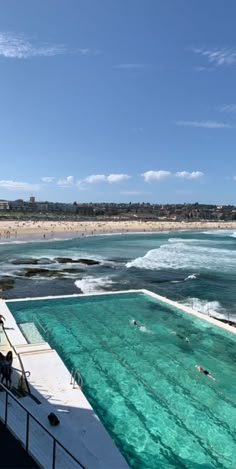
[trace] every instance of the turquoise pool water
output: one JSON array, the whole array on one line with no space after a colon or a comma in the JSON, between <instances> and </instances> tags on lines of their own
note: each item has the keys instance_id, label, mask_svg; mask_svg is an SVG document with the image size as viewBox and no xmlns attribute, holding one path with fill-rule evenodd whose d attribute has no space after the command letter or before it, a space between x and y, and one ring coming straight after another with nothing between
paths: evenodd
<instances>
[{"instance_id":1,"label":"turquoise pool water","mask_svg":"<svg viewBox=\"0 0 236 469\"><path fill-rule=\"evenodd\" d=\"M127 293L80 297L71 297L52 299L8 302L8 306L19 324L33 322L37 318L45 329L50 330L49 336L45 337L52 347L56 349L68 368L77 367L81 372L84 382L83 391L131 467L152 469L161 468L221 468L236 467L236 398L235 394L236 382L236 337L232 334L159 301L144 293ZM214 375L216 382L195 369L195 364L200 364ZM142 327L131 325L132 318L136 320Z\"/></svg>"}]
</instances>

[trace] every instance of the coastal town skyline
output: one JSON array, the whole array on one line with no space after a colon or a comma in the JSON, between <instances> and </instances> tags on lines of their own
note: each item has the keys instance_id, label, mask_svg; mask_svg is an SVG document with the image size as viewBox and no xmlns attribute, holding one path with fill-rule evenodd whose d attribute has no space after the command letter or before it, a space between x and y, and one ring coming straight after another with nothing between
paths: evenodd
<instances>
[{"instance_id":1,"label":"coastal town skyline","mask_svg":"<svg viewBox=\"0 0 236 469\"><path fill-rule=\"evenodd\" d=\"M170 1L116 0L64 1L50 0L46 3L14 0L3 0L1 6L0 30L1 108L1 132L0 147L1 157L0 200L28 199L33 195L39 200L86 203L92 202L183 204L196 202L217 205L230 205L235 203L236 174L235 157L236 103L234 88L236 64L236 34L234 24L236 6L233 0L227 1L227 8L222 0L207 0L203 5L191 0Z\"/></svg>"},{"instance_id":2,"label":"coastal town skyline","mask_svg":"<svg viewBox=\"0 0 236 469\"><path fill-rule=\"evenodd\" d=\"M140 203L115 203L111 202L95 203L83 203L75 202L71 203L44 201L38 201L32 196L27 200L20 199L14 200L0 200L0 220L36 219L75 220L83 219L90 220L114 220L145 221L149 220L162 221L206 221L236 221L236 206L232 205L215 205L194 203L176 204Z\"/></svg>"}]
</instances>

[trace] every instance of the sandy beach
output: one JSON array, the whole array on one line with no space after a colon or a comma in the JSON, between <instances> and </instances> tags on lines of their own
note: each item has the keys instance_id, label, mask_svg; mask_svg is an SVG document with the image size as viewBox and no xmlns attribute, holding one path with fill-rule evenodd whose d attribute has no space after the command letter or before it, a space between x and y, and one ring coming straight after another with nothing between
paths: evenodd
<instances>
[{"instance_id":1,"label":"sandy beach","mask_svg":"<svg viewBox=\"0 0 236 469\"><path fill-rule=\"evenodd\" d=\"M154 232L174 230L217 229L236 229L236 221L232 222L220 222L198 221L194 222L162 221L137 221L133 220L129 221L78 221L74 222L70 221L23 221L15 220L13 221L0 221L0 240L7 239L12 240L22 236L42 236L42 239L49 239L60 233L66 233L81 236L111 233L140 232Z\"/></svg>"}]
</instances>

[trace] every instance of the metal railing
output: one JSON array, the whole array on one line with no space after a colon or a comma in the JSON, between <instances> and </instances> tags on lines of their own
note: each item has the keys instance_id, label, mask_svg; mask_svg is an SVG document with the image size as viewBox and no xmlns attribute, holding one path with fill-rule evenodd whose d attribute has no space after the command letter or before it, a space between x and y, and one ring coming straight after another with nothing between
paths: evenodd
<instances>
[{"instance_id":1,"label":"metal railing","mask_svg":"<svg viewBox=\"0 0 236 469\"><path fill-rule=\"evenodd\" d=\"M49 435L52 441L52 449L51 462L50 466L46 466L53 469L57 469L57 449L59 448L63 450L67 456L71 458L74 463L79 467L86 469L86 467L74 456L66 449L64 445L57 440L39 421L38 419L34 417L32 413L26 409L4 385L0 383L0 388L6 392L4 404L3 414L4 415L0 417L6 427L11 431L11 427L8 423L8 408L10 404L10 400L13 400L15 404L21 408L25 412L26 418L26 423L25 436L24 441L22 441L25 451L31 456L36 459L36 462L40 463L38 455L36 458L34 454L35 453L34 449L30 443L30 424L32 421L42 429L45 433L45 434ZM42 453L43 455L45 452L45 447L43 444ZM64 467L68 467L66 463ZM37 439L38 445L40 443ZM37 450L37 455L39 453Z\"/></svg>"},{"instance_id":2,"label":"metal railing","mask_svg":"<svg viewBox=\"0 0 236 469\"><path fill-rule=\"evenodd\" d=\"M75 384L76 382L81 389L82 389L83 385L83 379L78 369L76 368L72 368L71 373L71 377L70 384L73 385L73 389L77 388L76 387Z\"/></svg>"},{"instance_id":3,"label":"metal railing","mask_svg":"<svg viewBox=\"0 0 236 469\"><path fill-rule=\"evenodd\" d=\"M42 330L45 337L45 339L50 332L49 329L45 328L41 323L38 318L34 317L33 316L33 320L32 320L34 324L35 322L36 326Z\"/></svg>"}]
</instances>

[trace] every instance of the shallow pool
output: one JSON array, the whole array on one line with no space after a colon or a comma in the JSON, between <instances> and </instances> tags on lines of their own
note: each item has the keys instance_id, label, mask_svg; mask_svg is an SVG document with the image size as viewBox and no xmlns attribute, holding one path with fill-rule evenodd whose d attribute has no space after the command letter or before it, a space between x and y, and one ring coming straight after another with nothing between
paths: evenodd
<instances>
[{"instance_id":1,"label":"shallow pool","mask_svg":"<svg viewBox=\"0 0 236 469\"><path fill-rule=\"evenodd\" d=\"M136 468L228 468L236 465L236 398L235 394L236 382L236 336L158 300L145 293L139 292L79 297L69 297L52 299L8 302L8 306L19 324L28 323L40 321L40 333L59 354L68 368L77 367L81 372L84 383L83 391L131 467ZM216 381L196 371L195 364L199 364L212 373ZM137 320L138 326L131 324L132 319Z\"/></svg>"}]
</instances>

